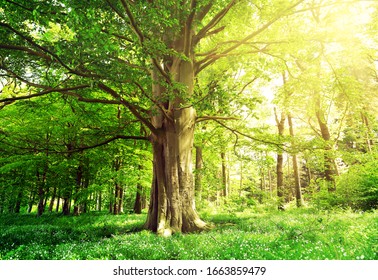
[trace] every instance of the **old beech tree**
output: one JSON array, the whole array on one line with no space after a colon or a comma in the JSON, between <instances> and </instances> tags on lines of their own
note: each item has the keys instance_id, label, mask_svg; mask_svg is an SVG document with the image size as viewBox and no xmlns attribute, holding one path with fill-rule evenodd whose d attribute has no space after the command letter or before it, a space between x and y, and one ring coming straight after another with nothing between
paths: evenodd
<instances>
[{"instance_id":1,"label":"old beech tree","mask_svg":"<svg viewBox=\"0 0 378 280\"><path fill-rule=\"evenodd\" d=\"M218 60L227 56L235 56L245 53L257 52L269 43L257 39L276 22L300 9L309 9L305 1L233 1L185 0L181 1L161 0L100 0L90 1L68 0L27 1L19 0L1 0L0 13L0 70L3 78L14 84L18 91L0 98L0 106L5 106L18 100L32 98L57 92L83 102L93 102L126 106L130 113L130 118L141 122L150 132L148 139L152 143L154 157L151 195L146 228L158 233L168 235L177 232L193 232L205 229L208 225L201 220L195 209L192 164L192 151L195 125L197 121L218 118L213 116L197 116L192 100L197 75ZM240 30L231 24L238 14L251 21L248 29ZM118 139L147 139L141 136L128 135L126 130L125 135L110 135L103 143ZM77 147L78 150L89 147ZM96 146L102 143L92 143Z\"/></svg>"}]
</instances>

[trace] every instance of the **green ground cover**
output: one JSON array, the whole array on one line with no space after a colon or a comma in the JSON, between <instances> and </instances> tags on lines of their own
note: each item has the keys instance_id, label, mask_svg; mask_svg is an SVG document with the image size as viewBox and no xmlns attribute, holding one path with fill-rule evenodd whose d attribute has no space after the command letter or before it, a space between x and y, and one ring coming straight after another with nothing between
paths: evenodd
<instances>
[{"instance_id":1,"label":"green ground cover","mask_svg":"<svg viewBox=\"0 0 378 280\"><path fill-rule=\"evenodd\" d=\"M183 260L228 260L233 259L284 260L316 260L335 259L339 260L378 259L378 211L358 213L346 211L321 212L309 209L283 211L257 212L247 211L236 213L218 213L202 212L202 217L216 226L211 231L195 234L176 234L168 238L160 237L142 229L146 215L111 215L104 213L95 213L66 217L55 214L47 214L38 218L31 214L11 215L0 215L0 259L14 259L33 260L42 259L67 260L111 259L164 260L168 259Z\"/></svg>"}]
</instances>

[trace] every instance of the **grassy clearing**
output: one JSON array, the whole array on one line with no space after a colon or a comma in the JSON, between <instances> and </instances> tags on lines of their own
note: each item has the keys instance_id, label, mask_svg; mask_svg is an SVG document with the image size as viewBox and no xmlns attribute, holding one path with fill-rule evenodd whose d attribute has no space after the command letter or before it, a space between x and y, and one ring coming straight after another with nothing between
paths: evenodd
<instances>
[{"instance_id":1,"label":"grassy clearing","mask_svg":"<svg viewBox=\"0 0 378 280\"><path fill-rule=\"evenodd\" d=\"M43 259L56 259L60 260L71 259L133 259L144 260L159 259L198 260L260 259L265 260L296 259L322 260L327 259L347 260L366 259L378 259L378 212L362 213L344 212L315 212L309 209L303 210L291 210L284 212L264 212L260 213L246 212L232 214L222 213L214 214L202 213L202 217L216 225L211 231L197 234L177 234L169 238L163 238L142 229L146 215L124 215L114 216L102 213L84 215L77 217L65 217L52 214L37 218L33 215L0 215L0 259L22 259L26 260Z\"/></svg>"}]
</instances>

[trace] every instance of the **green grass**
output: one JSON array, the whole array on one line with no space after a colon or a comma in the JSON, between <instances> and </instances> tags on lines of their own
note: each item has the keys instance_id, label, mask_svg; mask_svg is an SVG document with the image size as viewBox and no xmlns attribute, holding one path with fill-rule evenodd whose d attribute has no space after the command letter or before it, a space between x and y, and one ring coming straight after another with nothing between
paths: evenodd
<instances>
[{"instance_id":1,"label":"green grass","mask_svg":"<svg viewBox=\"0 0 378 280\"><path fill-rule=\"evenodd\" d=\"M142 229L146 215L124 215L114 216L102 213L93 213L75 217L65 217L49 213L37 219L34 215L0 215L0 259L22 259L27 260L50 259L66 260L112 259L163 260L167 259L188 260L228 260L233 259L290 260L316 260L335 259L339 260L378 259L378 212L362 213L344 212L316 212L310 209L264 212L222 213L215 214L201 213L204 219L216 225L211 231L195 234L177 234L168 238L160 237Z\"/></svg>"}]
</instances>

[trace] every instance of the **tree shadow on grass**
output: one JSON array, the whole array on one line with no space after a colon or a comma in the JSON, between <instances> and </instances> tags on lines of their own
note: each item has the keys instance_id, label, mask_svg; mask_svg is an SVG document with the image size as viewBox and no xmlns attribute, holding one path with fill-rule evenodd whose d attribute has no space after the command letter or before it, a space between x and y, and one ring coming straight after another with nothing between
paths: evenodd
<instances>
[{"instance_id":1,"label":"tree shadow on grass","mask_svg":"<svg viewBox=\"0 0 378 280\"><path fill-rule=\"evenodd\" d=\"M0 236L1 250L3 253L22 245L35 244L50 246L58 245L64 243L96 242L107 238L111 238L117 235L135 233L143 230L144 220L144 216L128 215L120 215L116 216L103 214L99 215L90 214L81 216L63 216L56 214L48 214L44 217L35 217L35 215L13 215L2 216L0 224Z\"/></svg>"}]
</instances>

